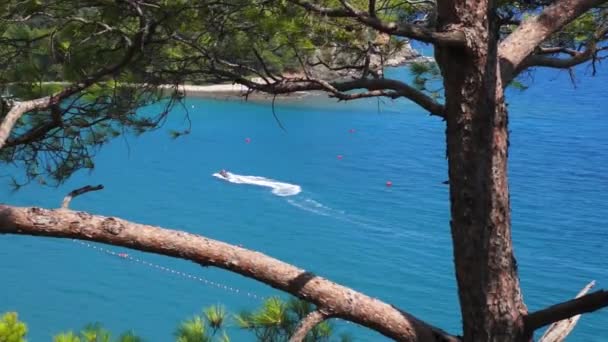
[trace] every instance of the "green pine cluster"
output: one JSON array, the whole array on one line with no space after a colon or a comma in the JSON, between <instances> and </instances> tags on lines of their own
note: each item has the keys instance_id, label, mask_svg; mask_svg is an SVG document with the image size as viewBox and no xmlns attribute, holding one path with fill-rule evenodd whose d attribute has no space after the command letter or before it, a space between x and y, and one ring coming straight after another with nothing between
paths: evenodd
<instances>
[{"instance_id":1,"label":"green pine cluster","mask_svg":"<svg viewBox=\"0 0 608 342\"><path fill-rule=\"evenodd\" d=\"M138 135L161 127L169 115L184 115L183 111L171 111L183 101L183 94L176 85L227 82L256 77L275 82L274 77L289 73L302 74L303 70L323 60L338 70L363 65L372 46L387 57L405 44L407 40L379 36L377 32L354 20L312 14L287 0L226 0L219 2L175 0L155 1L153 6L134 6L138 2L119 1L44 0L3 0L0 5L0 121L16 102L57 94L68 87L88 82L93 84L46 110L32 111L18 121L5 145L0 151L0 163L15 166L20 171L11 173L15 189L31 182L52 185L59 185L79 170L92 170L95 166L94 155L111 140L121 136ZM548 40L545 45L576 49L594 41L597 30L608 21L606 10L599 7L582 15ZM376 16L383 21L412 22L426 18L426 25L433 25L434 1L408 1L389 0L376 3L381 7ZM411 65L414 87L436 99L440 99L443 92L440 70L434 62ZM525 1L501 0L496 13L514 24L502 26L506 36L524 19L544 6L546 1ZM340 0L326 0L314 2L329 8L343 8ZM367 12L368 0L350 0L350 5ZM189 133L188 126L173 129L169 132L174 138ZM526 89L525 76L511 83L514 88Z\"/></svg>"},{"instance_id":2,"label":"green pine cluster","mask_svg":"<svg viewBox=\"0 0 608 342\"><path fill-rule=\"evenodd\" d=\"M294 332L299 321L315 309L313 305L304 301L294 298L286 300L277 297L273 297L264 301L261 307L254 311L244 311L235 315L230 315L222 305L216 305L206 308L199 314L193 316L181 322L174 333L176 342L231 342L227 331L227 327L235 327L246 330L252 333L252 340L264 342L286 342ZM116 337L99 323L92 323L77 331L68 331L59 333L53 337L53 342L142 342L145 340L131 331L124 332ZM27 342L26 337L28 330L26 324L20 321L16 312L7 312L0 319L0 342ZM331 322L324 321L312 329L306 337L305 342L330 342L334 341L345 342L353 341L349 335L343 334L335 338Z\"/></svg>"}]
</instances>

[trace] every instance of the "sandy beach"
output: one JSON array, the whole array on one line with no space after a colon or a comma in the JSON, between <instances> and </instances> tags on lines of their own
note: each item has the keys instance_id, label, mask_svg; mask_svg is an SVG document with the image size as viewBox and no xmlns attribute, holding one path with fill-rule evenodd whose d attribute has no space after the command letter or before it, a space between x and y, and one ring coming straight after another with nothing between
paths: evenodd
<instances>
[{"instance_id":1,"label":"sandy beach","mask_svg":"<svg viewBox=\"0 0 608 342\"><path fill-rule=\"evenodd\" d=\"M219 99L236 99L238 98L256 100L273 100L274 95L258 91L255 91L248 94L249 88L246 86L235 83L233 84L221 84L199 85L179 85L179 89L188 97L210 98ZM309 96L322 94L320 92L297 92L290 94L285 94L277 95L275 99L297 99ZM171 88L171 85L167 85L163 87Z\"/></svg>"}]
</instances>

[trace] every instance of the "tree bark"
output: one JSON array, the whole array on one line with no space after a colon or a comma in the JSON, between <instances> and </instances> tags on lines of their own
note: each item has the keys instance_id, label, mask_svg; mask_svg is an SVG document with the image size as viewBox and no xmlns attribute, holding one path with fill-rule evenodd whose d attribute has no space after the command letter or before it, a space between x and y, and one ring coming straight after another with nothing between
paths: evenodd
<instances>
[{"instance_id":1,"label":"tree bark","mask_svg":"<svg viewBox=\"0 0 608 342\"><path fill-rule=\"evenodd\" d=\"M500 44L499 51L503 84L505 86L524 69L529 66L525 64L526 59L540 44L562 28L590 9L608 2L607 0L559 0L544 8L542 12L523 21L521 25Z\"/></svg>"},{"instance_id":2,"label":"tree bark","mask_svg":"<svg viewBox=\"0 0 608 342\"><path fill-rule=\"evenodd\" d=\"M319 310L316 310L311 312L299 322L292 336L290 337L289 342L300 342L304 341L309 332L322 322L327 319L328 315Z\"/></svg>"},{"instance_id":3,"label":"tree bark","mask_svg":"<svg viewBox=\"0 0 608 342\"><path fill-rule=\"evenodd\" d=\"M64 209L50 210L39 208L20 208L0 204L0 234L5 233L80 239L100 242L190 260L204 266L213 266L225 269L259 281L313 303L321 310L331 316L351 321L370 328L398 341L419 342L458 342L457 338L412 316L390 305L286 263L272 258L266 255L194 234L130 222L117 218L100 216Z\"/></svg>"},{"instance_id":4,"label":"tree bark","mask_svg":"<svg viewBox=\"0 0 608 342\"><path fill-rule=\"evenodd\" d=\"M523 318L527 311L522 299L511 237L511 225L507 176L507 158L508 142L507 115L497 56L498 29L491 1L445 1L438 2L438 20L441 28L459 27L465 31L468 45L464 48L436 47L436 59L442 71L446 95L447 151L449 169L451 212L451 228L456 272L463 325L463 340L473 342L527 341L524 331Z\"/></svg>"},{"instance_id":5,"label":"tree bark","mask_svg":"<svg viewBox=\"0 0 608 342\"><path fill-rule=\"evenodd\" d=\"M49 96L41 98L22 102L15 103L5 116L0 124L0 149L3 147L8 139L13 128L19 119L26 113L33 110L42 108L46 108L53 104L53 97Z\"/></svg>"}]
</instances>

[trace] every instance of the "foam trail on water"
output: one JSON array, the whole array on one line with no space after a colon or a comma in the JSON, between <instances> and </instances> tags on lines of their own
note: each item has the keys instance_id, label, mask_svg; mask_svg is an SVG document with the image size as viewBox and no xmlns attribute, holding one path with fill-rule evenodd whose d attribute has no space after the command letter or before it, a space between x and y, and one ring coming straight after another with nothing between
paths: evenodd
<instances>
[{"instance_id":1,"label":"foam trail on water","mask_svg":"<svg viewBox=\"0 0 608 342\"><path fill-rule=\"evenodd\" d=\"M284 197L298 195L301 191L301 187L297 185L281 182L271 179L263 177L255 176L240 175L229 172L227 172L228 177L226 178L218 173L214 173L213 176L225 181L236 184L246 184L259 186L271 188L273 194Z\"/></svg>"},{"instance_id":2,"label":"foam trail on water","mask_svg":"<svg viewBox=\"0 0 608 342\"><path fill-rule=\"evenodd\" d=\"M345 211L332 208L309 198L301 198L297 199L288 199L287 202L293 206L317 215L328 217L360 227L370 231L383 232L390 232L391 228L384 227L382 223L360 216L346 213Z\"/></svg>"},{"instance_id":3,"label":"foam trail on water","mask_svg":"<svg viewBox=\"0 0 608 342\"><path fill-rule=\"evenodd\" d=\"M309 198L306 198L301 200L289 199L287 200L289 204L300 209L319 215L323 216L334 217L341 215L345 215L345 212L341 210L336 210L314 200Z\"/></svg>"}]
</instances>

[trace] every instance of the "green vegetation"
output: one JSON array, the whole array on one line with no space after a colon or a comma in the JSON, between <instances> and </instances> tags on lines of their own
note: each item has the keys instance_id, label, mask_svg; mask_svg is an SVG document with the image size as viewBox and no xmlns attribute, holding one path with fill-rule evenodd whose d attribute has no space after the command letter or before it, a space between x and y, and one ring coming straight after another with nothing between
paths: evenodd
<instances>
[{"instance_id":1,"label":"green vegetation","mask_svg":"<svg viewBox=\"0 0 608 342\"><path fill-rule=\"evenodd\" d=\"M314 306L310 303L293 298L286 302L277 297L266 300L263 305L259 310L252 312L242 312L236 316L236 320L239 327L253 332L259 341L287 341L294 331L297 325L306 315L314 310ZM317 341L328 341L332 334L332 328L330 324L325 321L314 327L309 334L306 341L310 342ZM342 336L340 341L346 341L348 337Z\"/></svg>"},{"instance_id":2,"label":"green vegetation","mask_svg":"<svg viewBox=\"0 0 608 342\"><path fill-rule=\"evenodd\" d=\"M17 313L13 312L8 312L3 315L0 319L0 342L22 342L26 341L25 337L27 333L27 326L23 322L19 321Z\"/></svg>"},{"instance_id":3,"label":"green vegetation","mask_svg":"<svg viewBox=\"0 0 608 342\"><path fill-rule=\"evenodd\" d=\"M304 301L293 298L285 301L277 297L266 299L259 309L253 312L242 312L236 315L229 315L222 305L216 305L206 308L200 313L182 321L178 326L174 334L176 342L231 342L227 331L227 327L235 327L252 332L254 339L258 341L271 342L286 342L294 332L299 321L314 310L314 306ZM53 337L53 342L142 342L145 340L138 336L132 331L125 332L116 337L99 323L94 323L86 326L81 331L68 331L59 333ZM7 312L0 319L0 342L26 342L27 326L18 319L17 313ZM331 324L326 321L319 324L308 333L305 342L329 342L334 341L347 342L353 340L347 335L343 335L332 340L333 329Z\"/></svg>"},{"instance_id":4,"label":"green vegetation","mask_svg":"<svg viewBox=\"0 0 608 342\"><path fill-rule=\"evenodd\" d=\"M44 109L31 111L18 120L0 154L0 163L16 165L24 174L12 175L12 185L16 188L34 181L44 185L59 185L78 170L92 170L95 166L94 156L101 147L119 136L144 133L161 127L173 107L181 102L183 94L176 88L177 84L229 82L256 77L272 81L284 73L300 72L316 63L342 63L363 64L377 32L346 19L317 17L286 1L244 0L229 0L220 2L192 1L161 1L152 6L140 6L130 1L10 0L0 4L0 118L4 117L14 102L34 99L54 94L75 86L83 87ZM413 6L389 0L390 9L378 12L386 18L415 13ZM391 38L379 51L387 56L403 45L404 41ZM188 126L170 132L175 137L188 133Z\"/></svg>"},{"instance_id":5,"label":"green vegetation","mask_svg":"<svg viewBox=\"0 0 608 342\"><path fill-rule=\"evenodd\" d=\"M383 62L408 42L397 34L384 34L347 16L315 14L289 0L228 0L220 2L192 1L159 1L150 6L128 1L6 0L0 6L0 118L4 117L15 101L30 100L53 94L77 85L82 87L43 109L30 111L18 120L0 154L0 163L15 165L24 173L12 176L14 188L33 181L50 185L60 184L78 170L95 168L94 156L100 148L114 138L127 134L140 134L159 128L183 95L175 85L191 83L245 82L254 76L271 83L283 79L282 75L295 73L300 76L324 78L338 70L358 79L382 78L378 71L370 69L374 55ZM582 14L552 36L538 48L551 47L555 52L542 52L541 66L548 63L546 57L556 55L580 56L585 49L599 53L597 42L605 38L606 9L598 8ZM413 22L425 27L434 27L436 14L434 1L384 1L375 5L374 17L381 21ZM505 1L497 1L496 14L501 17L500 36L504 38L519 26L522 19L535 14L545 5L542 1ZM440 69L435 62L413 65L413 88L435 100L443 100L444 92ZM325 8L344 9L340 0L318 1ZM355 0L349 3L358 11L368 10L369 1ZM188 126L169 132L174 138L190 132ZM385 91L373 96L400 97L404 93ZM526 84L520 79L509 83L516 88L525 90ZM317 84L317 90L325 90L340 98L333 88ZM266 88L269 92L286 93L293 91L288 88ZM598 59L590 55L579 60L591 60L593 67Z\"/></svg>"},{"instance_id":6,"label":"green vegetation","mask_svg":"<svg viewBox=\"0 0 608 342\"><path fill-rule=\"evenodd\" d=\"M129 331L122 334L117 338L112 338L112 333L106 329L99 323L86 325L80 332L77 333L70 331L58 334L53 338L53 342L141 342L144 341L133 332Z\"/></svg>"}]
</instances>

